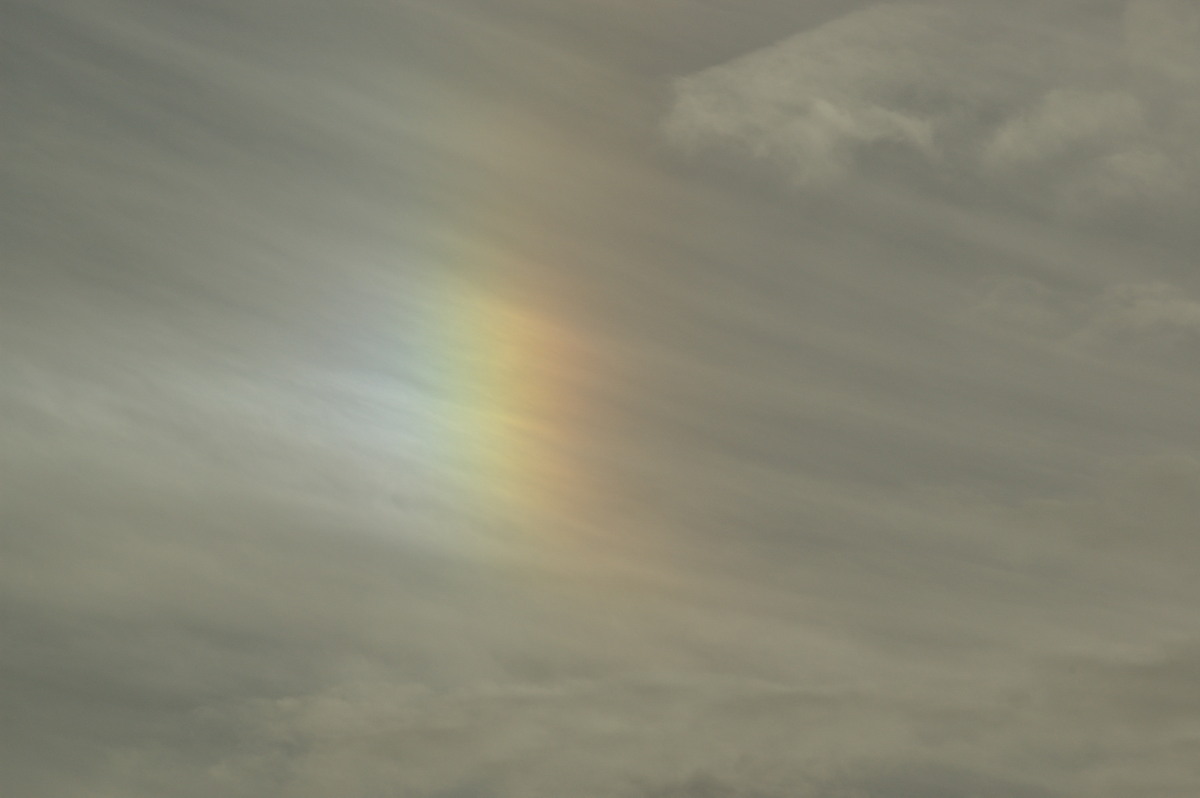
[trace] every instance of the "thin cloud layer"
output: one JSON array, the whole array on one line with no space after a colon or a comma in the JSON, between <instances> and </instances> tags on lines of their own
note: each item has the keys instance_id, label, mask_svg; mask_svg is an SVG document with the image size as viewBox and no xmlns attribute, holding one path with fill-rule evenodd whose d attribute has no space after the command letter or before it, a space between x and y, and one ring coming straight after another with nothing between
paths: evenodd
<instances>
[{"instance_id":1,"label":"thin cloud layer","mask_svg":"<svg viewBox=\"0 0 1200 798\"><path fill-rule=\"evenodd\" d=\"M1076 10L1062 4L886 3L859 11L756 52L677 80L674 104L664 126L668 137L689 152L713 150L769 165L800 185L826 185L853 176L914 175L961 196L984 188L1033 206L1077 218L1131 209L1161 209L1192 200L1200 173L1200 107L1195 100L1200 83L1200 49L1195 46L1199 17L1194 4L1169 0L1132 0L1119 13L1102 8Z\"/></svg>"},{"instance_id":2,"label":"thin cloud layer","mask_svg":"<svg viewBox=\"0 0 1200 798\"><path fill-rule=\"evenodd\" d=\"M1196 794L1198 592L1200 287L1189 230L1155 222L1155 209L1195 207L1195 12L1181 2L864 3L848 0L462 0L389 2L1 0L7 150L0 213L0 792L6 798L564 798L1179 798ZM554 522L515 520L486 502L472 458L482 451L529 467ZM552 451L501 443L477 422L516 417L535 433L557 430ZM577 467L578 483L551 480L534 455L551 451ZM689 161L662 144L663 120L676 143L707 155ZM663 96L663 74L684 75L673 103Z\"/></svg>"},{"instance_id":3,"label":"thin cloud layer","mask_svg":"<svg viewBox=\"0 0 1200 798\"><path fill-rule=\"evenodd\" d=\"M970 293L957 314L962 324L999 335L1014 337L1067 354L1105 359L1182 364L1194 356L1200 341L1200 303L1176 286L1166 282L1119 283L1091 291L1055 289L1033 278L1007 278L988 280Z\"/></svg>"}]
</instances>

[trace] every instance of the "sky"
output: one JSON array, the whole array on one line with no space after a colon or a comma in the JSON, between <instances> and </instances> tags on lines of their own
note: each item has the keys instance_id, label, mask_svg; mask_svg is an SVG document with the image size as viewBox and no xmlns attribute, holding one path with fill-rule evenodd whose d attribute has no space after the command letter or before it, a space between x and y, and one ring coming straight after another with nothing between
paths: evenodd
<instances>
[{"instance_id":1,"label":"sky","mask_svg":"<svg viewBox=\"0 0 1200 798\"><path fill-rule=\"evenodd\" d=\"M1189 0L807 0L86 0L0 0L0 794L31 798L1188 798L1200 792L1200 371L1200 233L1200 7Z\"/></svg>"}]
</instances>

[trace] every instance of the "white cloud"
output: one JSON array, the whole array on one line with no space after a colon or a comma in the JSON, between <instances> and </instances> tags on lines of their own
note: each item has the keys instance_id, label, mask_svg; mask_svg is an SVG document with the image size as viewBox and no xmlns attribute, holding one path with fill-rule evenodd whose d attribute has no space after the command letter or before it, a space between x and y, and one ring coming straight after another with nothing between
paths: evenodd
<instances>
[{"instance_id":1,"label":"white cloud","mask_svg":"<svg viewBox=\"0 0 1200 798\"><path fill-rule=\"evenodd\" d=\"M1125 14L1055 13L1062 5L987 10L970 3L885 3L844 17L728 63L677 80L675 101L664 124L667 137L689 151L715 150L770 163L800 184L824 184L855 173L873 174L881 158L911 170L915 165L943 181L988 186L1055 213L1084 217L1177 201L1200 182L1200 114L1195 113L1200 77L1195 9L1183 3L1150 1L1130 3Z\"/></svg>"}]
</instances>

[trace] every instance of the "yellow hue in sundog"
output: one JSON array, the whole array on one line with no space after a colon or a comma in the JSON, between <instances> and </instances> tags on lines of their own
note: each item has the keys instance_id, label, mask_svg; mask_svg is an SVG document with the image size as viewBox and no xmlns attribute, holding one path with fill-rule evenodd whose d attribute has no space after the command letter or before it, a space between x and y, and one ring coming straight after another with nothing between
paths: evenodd
<instances>
[{"instance_id":1,"label":"yellow hue in sundog","mask_svg":"<svg viewBox=\"0 0 1200 798\"><path fill-rule=\"evenodd\" d=\"M458 285L456 292L455 346L461 367L454 390L462 413L459 434L465 493L480 502L474 509L488 522L510 524L545 541L554 542L553 530L580 510L584 482L573 451L587 420L580 417L581 403L573 375L579 375L583 355L565 321L555 313L547 291L520 286L511 269L498 272L506 278L503 286L485 284L482 279Z\"/></svg>"}]
</instances>

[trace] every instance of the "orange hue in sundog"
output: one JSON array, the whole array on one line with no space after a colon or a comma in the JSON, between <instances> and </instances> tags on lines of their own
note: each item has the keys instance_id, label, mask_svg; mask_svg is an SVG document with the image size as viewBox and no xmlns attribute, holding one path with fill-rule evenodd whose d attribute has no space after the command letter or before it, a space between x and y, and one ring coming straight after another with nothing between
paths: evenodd
<instances>
[{"instance_id":1,"label":"orange hue in sundog","mask_svg":"<svg viewBox=\"0 0 1200 798\"><path fill-rule=\"evenodd\" d=\"M578 459L581 432L589 426L583 415L578 380L584 372L583 353L576 336L553 306L548 289L521 287L514 276L527 270L511 267L496 271L504 285L489 285L482 274L456 287L455 347L462 371L456 378L460 417L459 440L464 494L480 502L474 508L486 522L510 524L547 542L562 541L551 532L579 513L585 490Z\"/></svg>"}]
</instances>

